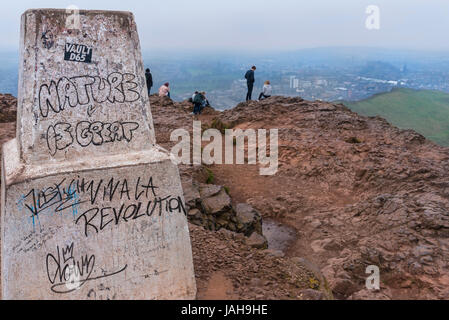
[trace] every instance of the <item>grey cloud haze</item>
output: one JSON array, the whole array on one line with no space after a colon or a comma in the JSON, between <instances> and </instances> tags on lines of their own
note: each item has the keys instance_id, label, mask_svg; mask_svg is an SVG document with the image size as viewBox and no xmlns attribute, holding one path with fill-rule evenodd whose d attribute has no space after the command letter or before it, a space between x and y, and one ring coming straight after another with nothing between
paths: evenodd
<instances>
[{"instance_id":1,"label":"grey cloud haze","mask_svg":"<svg viewBox=\"0 0 449 320\"><path fill-rule=\"evenodd\" d=\"M127 10L135 14L143 50L177 49L224 50L285 50L326 46L368 46L430 50L449 50L449 44L445 37L449 27L449 0L338 0L316 0L312 1L296 0L259 1L249 0L192 0L188 1L176 0L152 1L131 0L63 1L40 1L26 0L3 2L0 23L1 48L17 49L19 40L19 27L20 15L28 8L65 8L70 5L75 5L81 9ZM368 5L379 5L381 22L380 30L366 30L365 23L367 16L365 10Z\"/></svg>"}]
</instances>

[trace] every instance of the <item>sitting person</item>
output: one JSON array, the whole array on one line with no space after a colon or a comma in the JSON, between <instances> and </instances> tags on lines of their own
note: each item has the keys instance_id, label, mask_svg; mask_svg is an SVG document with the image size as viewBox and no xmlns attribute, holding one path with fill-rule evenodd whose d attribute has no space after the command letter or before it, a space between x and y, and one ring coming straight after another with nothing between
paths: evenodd
<instances>
[{"instance_id":1,"label":"sitting person","mask_svg":"<svg viewBox=\"0 0 449 320\"><path fill-rule=\"evenodd\" d=\"M159 88L159 96L161 97L168 96L170 99L170 91L169 84L168 82L164 84Z\"/></svg>"},{"instance_id":2,"label":"sitting person","mask_svg":"<svg viewBox=\"0 0 449 320\"><path fill-rule=\"evenodd\" d=\"M205 107L209 107L210 105L210 104L206 97L206 92L201 92L201 94L203 97L202 110Z\"/></svg>"},{"instance_id":3,"label":"sitting person","mask_svg":"<svg viewBox=\"0 0 449 320\"><path fill-rule=\"evenodd\" d=\"M272 88L270 82L271 81L267 81L269 80L265 81L263 88L263 92L261 92L259 96L259 100L263 100L263 99L271 97L272 92Z\"/></svg>"}]
</instances>

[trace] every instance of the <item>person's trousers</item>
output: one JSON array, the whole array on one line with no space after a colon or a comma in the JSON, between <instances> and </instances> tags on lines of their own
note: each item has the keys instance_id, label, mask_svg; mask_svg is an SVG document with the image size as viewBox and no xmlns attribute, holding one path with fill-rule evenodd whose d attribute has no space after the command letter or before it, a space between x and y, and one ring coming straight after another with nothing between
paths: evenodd
<instances>
[{"instance_id":1,"label":"person's trousers","mask_svg":"<svg viewBox=\"0 0 449 320\"><path fill-rule=\"evenodd\" d=\"M251 100L252 96L253 86L255 84L251 83L247 83L248 88L248 92L246 97L246 101L247 101Z\"/></svg>"},{"instance_id":2,"label":"person's trousers","mask_svg":"<svg viewBox=\"0 0 449 320\"><path fill-rule=\"evenodd\" d=\"M270 95L266 95L262 92L263 93L260 93L258 100L262 100L263 97L264 99L267 98L272 97Z\"/></svg>"},{"instance_id":3,"label":"person's trousers","mask_svg":"<svg viewBox=\"0 0 449 320\"><path fill-rule=\"evenodd\" d=\"M193 113L196 114L200 114L201 112L201 104L197 103L196 104L195 102L194 107Z\"/></svg>"}]
</instances>

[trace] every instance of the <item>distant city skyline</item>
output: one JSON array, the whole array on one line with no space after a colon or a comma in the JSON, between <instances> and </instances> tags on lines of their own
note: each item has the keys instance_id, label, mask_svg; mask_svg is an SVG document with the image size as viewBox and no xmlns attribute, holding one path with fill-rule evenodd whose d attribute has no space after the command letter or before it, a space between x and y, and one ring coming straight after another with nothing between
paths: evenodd
<instances>
[{"instance_id":1,"label":"distant city skyline","mask_svg":"<svg viewBox=\"0 0 449 320\"><path fill-rule=\"evenodd\" d=\"M1 50L17 50L19 45L20 15L29 8L65 8L71 5L84 9L122 10L134 12L143 51L177 50L182 51L214 50L233 51L237 50L248 51L282 51L306 48L336 46L360 46L439 51L449 50L449 42L445 41L446 32L449 28L449 1L445 0L356 0L315 0L315 2L295 0L262 1L248 0L243 1L233 0L220 1L200 0L180 0L150 1L130 0L126 1L110 0L85 1L43 0L24 0L2 3L0 26ZM366 13L366 8L371 5L379 7L380 29L370 30L366 28L365 23L370 14Z\"/></svg>"}]
</instances>

